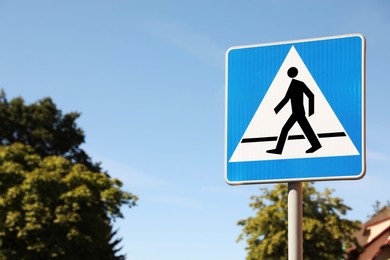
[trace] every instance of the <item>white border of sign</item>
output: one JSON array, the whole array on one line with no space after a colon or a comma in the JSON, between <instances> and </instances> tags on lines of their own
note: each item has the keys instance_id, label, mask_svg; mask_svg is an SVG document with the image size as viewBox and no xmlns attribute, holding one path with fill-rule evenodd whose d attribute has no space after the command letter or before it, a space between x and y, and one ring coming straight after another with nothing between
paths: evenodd
<instances>
[{"instance_id":1,"label":"white border of sign","mask_svg":"<svg viewBox=\"0 0 390 260\"><path fill-rule=\"evenodd\" d=\"M225 117L224 127L225 131L224 136L224 177L226 182L230 185L262 184L271 183L305 182L314 181L346 180L357 180L363 178L366 172L366 39L362 34L356 33L354 34L347 34L343 35L312 38L297 40L275 42L260 44L250 44L230 47L225 54L225 112L224 119ZM260 47L305 42L318 41L351 37L357 37L355 36L362 38L362 101L362 141L361 153L362 159L362 172L358 175L352 176L344 176L304 178L280 179L255 180L245 181L229 181L227 178L227 142L228 138L227 134L228 102L228 53L232 50L247 48Z\"/></svg>"}]
</instances>

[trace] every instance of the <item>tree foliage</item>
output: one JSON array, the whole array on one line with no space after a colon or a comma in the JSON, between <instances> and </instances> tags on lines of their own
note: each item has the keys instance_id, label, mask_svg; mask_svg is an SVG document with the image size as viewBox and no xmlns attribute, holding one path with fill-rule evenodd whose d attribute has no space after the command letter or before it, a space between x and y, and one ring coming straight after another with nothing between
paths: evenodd
<instances>
[{"instance_id":1,"label":"tree foliage","mask_svg":"<svg viewBox=\"0 0 390 260\"><path fill-rule=\"evenodd\" d=\"M373 214L368 216L368 218L371 218L385 210L390 207L390 200L387 200L385 204L381 204L383 203L381 202L377 200L376 200L374 204L372 206L373 210Z\"/></svg>"},{"instance_id":2,"label":"tree foliage","mask_svg":"<svg viewBox=\"0 0 390 260\"><path fill-rule=\"evenodd\" d=\"M354 231L358 230L360 222L342 218L350 208L344 204L342 199L336 197L332 197L332 191L328 189L322 192L318 192L311 183L304 183L302 196L303 202L303 220L302 227L303 231L304 255L304 259L342 259L345 247L350 247L357 244L352 235ZM288 253L288 240L287 235L288 229L287 196L288 194L287 185L278 183L272 191L263 187L261 195L251 197L252 202L250 205L256 213L256 216L241 220L237 223L244 228L237 241L246 240L247 244L246 250L248 251L247 259L287 259Z\"/></svg>"},{"instance_id":3,"label":"tree foliage","mask_svg":"<svg viewBox=\"0 0 390 260\"><path fill-rule=\"evenodd\" d=\"M118 255L120 239L114 237L116 232L112 230L111 220L122 216L120 209L122 205L134 206L137 199L133 194L121 190L122 183L101 171L99 165L93 163L89 157L79 146L84 140L83 131L75 124L78 113L71 113L64 116L50 99L45 99L26 107L20 97L8 103L3 94L0 106L0 117L8 121L0 126L8 133L1 133L0 160L0 259L124 259L123 255Z\"/></svg>"},{"instance_id":4,"label":"tree foliage","mask_svg":"<svg viewBox=\"0 0 390 260\"><path fill-rule=\"evenodd\" d=\"M77 126L76 121L80 114L76 112L68 113L64 115L56 106L51 98L45 98L29 105L25 104L23 98L19 97L8 101L3 90L0 91L0 143L3 145L9 145L16 142L31 146L37 154L43 157L53 155L62 156L68 159L73 163L82 163L90 169L96 171L101 171L99 164L93 163L91 159L87 154L80 146L85 140L84 132L81 128Z\"/></svg>"}]
</instances>

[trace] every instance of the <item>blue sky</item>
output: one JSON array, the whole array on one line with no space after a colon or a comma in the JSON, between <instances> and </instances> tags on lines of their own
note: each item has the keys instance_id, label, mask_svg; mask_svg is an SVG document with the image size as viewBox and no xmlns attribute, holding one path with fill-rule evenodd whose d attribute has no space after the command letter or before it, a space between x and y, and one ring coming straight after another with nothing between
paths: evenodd
<instances>
[{"instance_id":1,"label":"blue sky","mask_svg":"<svg viewBox=\"0 0 390 260\"><path fill-rule=\"evenodd\" d=\"M390 80L388 74L390 55L390 4L387 0L321 1L298 0L254 1L176 1L136 1L126 0L104 1L0 0L0 87L5 90L9 99L22 95L28 104L49 95L63 112L80 111L82 115L78 123L86 132L85 150L113 176L123 180L125 189L140 196L139 206L129 210L124 208L125 220L117 220L119 235L123 237L123 251L131 259L143 260L220 259L245 259L244 242L236 243L240 230L235 222L254 214L248 205L250 196L259 194L259 188L272 185L228 186L224 181L224 105L225 53L230 46L284 41L361 32L367 38L367 173L363 180L322 182L315 185L321 190L326 187L335 189L334 195L341 197L353 209L347 216L352 219L366 220L366 216L372 213L372 206L377 199L383 203L389 200L390 166L389 113Z\"/></svg>"}]
</instances>

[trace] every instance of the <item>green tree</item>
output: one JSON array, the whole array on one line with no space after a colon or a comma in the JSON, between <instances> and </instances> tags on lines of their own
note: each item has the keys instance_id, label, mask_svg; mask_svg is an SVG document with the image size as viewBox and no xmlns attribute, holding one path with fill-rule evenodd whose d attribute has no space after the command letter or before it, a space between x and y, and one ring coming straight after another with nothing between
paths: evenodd
<instances>
[{"instance_id":1,"label":"green tree","mask_svg":"<svg viewBox=\"0 0 390 260\"><path fill-rule=\"evenodd\" d=\"M16 142L31 146L37 154L43 157L53 155L62 156L68 159L73 163L82 163L90 169L94 171L100 171L101 169L98 163L93 163L91 159L87 154L80 146L85 140L84 132L81 128L77 126L76 121L80 114L76 112L73 112L63 115L61 110L59 110L50 98L45 98L29 105L25 104L23 98L18 97L8 101L3 90L0 90L0 144L5 145L9 145Z\"/></svg>"},{"instance_id":2,"label":"green tree","mask_svg":"<svg viewBox=\"0 0 390 260\"><path fill-rule=\"evenodd\" d=\"M124 255L118 255L120 239L114 239L116 232L112 230L111 220L122 217L120 208L124 205L131 207L135 205L138 197L121 189L122 183L101 170L99 164L93 163L87 154L79 147L84 140L83 131L76 125L75 121L79 115L75 112L63 116L49 97L26 107L21 97L8 102L3 92L0 98L0 118L5 121L0 125L8 133L1 133L0 160L0 259L124 259Z\"/></svg>"},{"instance_id":3,"label":"green tree","mask_svg":"<svg viewBox=\"0 0 390 260\"><path fill-rule=\"evenodd\" d=\"M303 220L302 227L303 231L304 255L304 259L342 259L344 254L344 248L357 244L352 234L359 229L360 222L342 218L350 208L344 204L342 199L336 197L332 197L332 191L328 189L322 192L318 192L311 183L304 183L302 196L303 202ZM238 221L238 225L243 227L242 232L237 241L246 240L247 245L246 249L248 252L247 259L287 259L288 253L288 242L287 234L288 230L287 199L288 192L286 184L277 184L273 190L265 188L261 188L262 194L259 196L252 196L250 205L256 213L256 216Z\"/></svg>"},{"instance_id":4,"label":"green tree","mask_svg":"<svg viewBox=\"0 0 390 260\"><path fill-rule=\"evenodd\" d=\"M374 217L374 216L378 214L390 207L390 200L388 200L387 199L386 204L383 205L381 201L376 200L374 204L372 206L374 212L373 213L373 214L368 216L368 218Z\"/></svg>"}]
</instances>

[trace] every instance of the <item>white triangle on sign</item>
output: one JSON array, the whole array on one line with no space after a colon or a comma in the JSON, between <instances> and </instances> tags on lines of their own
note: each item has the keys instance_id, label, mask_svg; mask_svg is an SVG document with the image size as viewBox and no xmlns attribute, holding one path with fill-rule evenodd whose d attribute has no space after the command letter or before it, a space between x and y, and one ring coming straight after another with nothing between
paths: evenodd
<instances>
[{"instance_id":1,"label":"white triangle on sign","mask_svg":"<svg viewBox=\"0 0 390 260\"><path fill-rule=\"evenodd\" d=\"M327 157L341 156L359 155L359 153L315 81L303 61L294 47L292 46L257 110L254 115L229 161L229 162L235 162L273 160L301 158ZM267 150L275 149L277 142L276 140L280 134L282 128L291 115L292 111L290 101L276 114L274 109L285 96L292 79L287 74L288 69L292 67L298 68L298 74L294 79L304 82L314 95L314 114L308 117L308 99L305 95L304 104L307 118L312 128L319 138L322 147L313 153L305 153L311 146L304 134L298 123L295 123L288 133L289 138L286 141L281 155L277 154L267 153Z\"/></svg>"}]
</instances>

